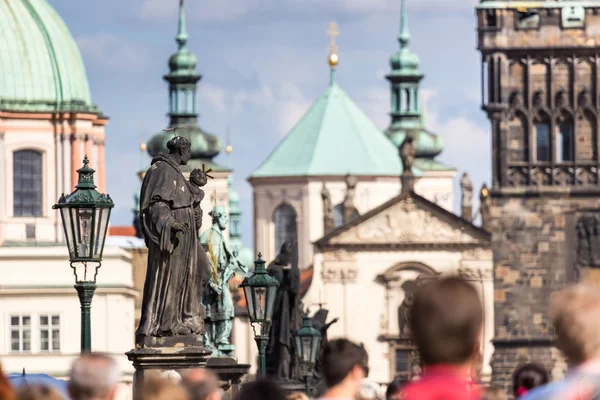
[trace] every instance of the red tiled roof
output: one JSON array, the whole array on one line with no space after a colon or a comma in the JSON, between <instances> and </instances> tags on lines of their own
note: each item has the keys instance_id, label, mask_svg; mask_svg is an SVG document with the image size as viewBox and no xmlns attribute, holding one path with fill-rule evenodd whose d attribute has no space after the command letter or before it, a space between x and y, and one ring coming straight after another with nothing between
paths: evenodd
<instances>
[{"instance_id":1,"label":"red tiled roof","mask_svg":"<svg viewBox=\"0 0 600 400\"><path fill-rule=\"evenodd\" d=\"M230 282L230 289L233 296L234 300L238 306L244 309L247 307L245 298L242 289L237 287L242 283L242 279L234 275ZM311 285L313 276L314 268L313 264L310 267L302 271L300 277L300 296L303 297L308 291Z\"/></svg>"},{"instance_id":2,"label":"red tiled roof","mask_svg":"<svg viewBox=\"0 0 600 400\"><path fill-rule=\"evenodd\" d=\"M135 236L135 228L132 226L110 226L109 229L108 235L111 236Z\"/></svg>"}]
</instances>

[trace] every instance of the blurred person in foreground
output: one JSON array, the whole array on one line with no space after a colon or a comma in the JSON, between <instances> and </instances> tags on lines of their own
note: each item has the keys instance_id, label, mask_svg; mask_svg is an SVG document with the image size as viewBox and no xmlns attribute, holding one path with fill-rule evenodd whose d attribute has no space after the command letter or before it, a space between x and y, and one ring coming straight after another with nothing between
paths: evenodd
<instances>
[{"instance_id":1,"label":"blurred person in foreground","mask_svg":"<svg viewBox=\"0 0 600 400\"><path fill-rule=\"evenodd\" d=\"M389 383L387 387L385 396L386 400L401 400L399 396L399 392L401 388L404 384L403 380L399 378L395 378L392 382Z\"/></svg>"},{"instance_id":2,"label":"blurred person in foreground","mask_svg":"<svg viewBox=\"0 0 600 400\"><path fill-rule=\"evenodd\" d=\"M405 400L480 400L481 390L473 382L472 378L474 362L479 356L483 326L483 312L480 299L475 288L465 280L454 277L446 277L425 282L416 290L409 314L412 334L424 367L420 379L409 383L400 390L401 398Z\"/></svg>"},{"instance_id":3,"label":"blurred person in foreground","mask_svg":"<svg viewBox=\"0 0 600 400\"><path fill-rule=\"evenodd\" d=\"M504 390L502 388L494 387L488 387L490 388L486 388L484 393L482 397L482 400L507 400L506 394Z\"/></svg>"},{"instance_id":4,"label":"blurred person in foreground","mask_svg":"<svg viewBox=\"0 0 600 400\"><path fill-rule=\"evenodd\" d=\"M526 393L539 386L546 384L550 381L550 377L546 369L542 365L535 363L529 363L518 367L513 376L513 394L516 400L522 398Z\"/></svg>"},{"instance_id":5,"label":"blurred person in foreground","mask_svg":"<svg viewBox=\"0 0 600 400\"><path fill-rule=\"evenodd\" d=\"M15 398L14 392L12 386L3 371L1 364L0 365L0 400L14 400Z\"/></svg>"},{"instance_id":6,"label":"blurred person in foreground","mask_svg":"<svg viewBox=\"0 0 600 400\"><path fill-rule=\"evenodd\" d=\"M369 370L368 365L368 355L364 347L354 343L346 339L337 339L328 342L321 355L322 359L322 370L327 389L321 398L324 399L356 399L363 381L368 375Z\"/></svg>"},{"instance_id":7,"label":"blurred person in foreground","mask_svg":"<svg viewBox=\"0 0 600 400\"><path fill-rule=\"evenodd\" d=\"M108 356L101 354L96 354L88 353L81 356L73 362L70 373L70 380L68 384L69 397L73 400L114 400L122 374L115 360Z\"/></svg>"},{"instance_id":8,"label":"blurred person in foreground","mask_svg":"<svg viewBox=\"0 0 600 400\"><path fill-rule=\"evenodd\" d=\"M308 396L303 392L292 392L287 396L287 400L310 400Z\"/></svg>"},{"instance_id":9,"label":"blurred person in foreground","mask_svg":"<svg viewBox=\"0 0 600 400\"><path fill-rule=\"evenodd\" d=\"M543 400L547 399L574 400L583 400L600 399L600 290L592 285L578 284L570 287L555 294L552 299L550 309L550 315L556 336L556 345L566 358L569 365L569 369L564 379L537 387L523 396L521 400Z\"/></svg>"},{"instance_id":10,"label":"blurred person in foreground","mask_svg":"<svg viewBox=\"0 0 600 400\"><path fill-rule=\"evenodd\" d=\"M181 385L174 382L170 379L166 377L156 376L156 375L144 380L144 382L140 389L137 391L135 400L191 400L187 390Z\"/></svg>"},{"instance_id":11,"label":"blurred person in foreground","mask_svg":"<svg viewBox=\"0 0 600 400\"><path fill-rule=\"evenodd\" d=\"M223 393L221 389L217 375L211 371L204 368L199 368L188 371L183 377L183 383L190 396L190 400L221 400L223 396Z\"/></svg>"},{"instance_id":12,"label":"blurred person in foreground","mask_svg":"<svg viewBox=\"0 0 600 400\"><path fill-rule=\"evenodd\" d=\"M286 394L282 390L277 384L269 380L265 379L247 383L242 386L236 400L287 400Z\"/></svg>"},{"instance_id":13,"label":"blurred person in foreground","mask_svg":"<svg viewBox=\"0 0 600 400\"><path fill-rule=\"evenodd\" d=\"M15 396L16 400L64 400L64 396L59 392L55 389L48 386L42 385L25 385L18 388L15 392Z\"/></svg>"}]
</instances>

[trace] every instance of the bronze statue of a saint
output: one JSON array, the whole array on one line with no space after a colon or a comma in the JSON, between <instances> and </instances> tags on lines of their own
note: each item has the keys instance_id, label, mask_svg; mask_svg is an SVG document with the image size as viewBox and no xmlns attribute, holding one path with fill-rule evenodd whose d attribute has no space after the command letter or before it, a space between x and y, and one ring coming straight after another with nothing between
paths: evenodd
<instances>
[{"instance_id":1,"label":"bronze statue of a saint","mask_svg":"<svg viewBox=\"0 0 600 400\"><path fill-rule=\"evenodd\" d=\"M136 345L141 346L158 346L156 338L176 336L192 336L186 344L202 346L201 338L204 328L204 309L200 301L203 277L209 273L209 261L198 241L198 232L201 222L200 198L198 192L183 175L180 169L180 165L186 165L190 158L190 141L184 137L176 136L166 143L170 154L160 153L154 158L143 180L140 198L140 220L142 231L148 251L147 271L144 289L140 323L136 333Z\"/></svg>"},{"instance_id":2,"label":"bronze statue of a saint","mask_svg":"<svg viewBox=\"0 0 600 400\"><path fill-rule=\"evenodd\" d=\"M402 161L404 173L412 172L412 169L416 155L416 152L414 144L414 137L412 134L408 134L399 149L400 156Z\"/></svg>"}]
</instances>

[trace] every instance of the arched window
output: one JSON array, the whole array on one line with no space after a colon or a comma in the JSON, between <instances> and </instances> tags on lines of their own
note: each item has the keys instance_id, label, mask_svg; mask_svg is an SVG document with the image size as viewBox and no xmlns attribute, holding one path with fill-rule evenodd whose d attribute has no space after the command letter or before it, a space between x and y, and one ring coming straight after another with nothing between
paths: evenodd
<instances>
[{"instance_id":1,"label":"arched window","mask_svg":"<svg viewBox=\"0 0 600 400\"><path fill-rule=\"evenodd\" d=\"M557 150L557 162L570 161L574 161L574 133L572 121L568 120L560 123L558 127Z\"/></svg>"},{"instance_id":2,"label":"arched window","mask_svg":"<svg viewBox=\"0 0 600 400\"><path fill-rule=\"evenodd\" d=\"M339 203L341 204L336 205L333 210L333 214L334 228L336 229L343 225L344 223L344 210L343 203Z\"/></svg>"},{"instance_id":3,"label":"arched window","mask_svg":"<svg viewBox=\"0 0 600 400\"><path fill-rule=\"evenodd\" d=\"M549 123L544 122L540 122L535 124L536 142L536 161L551 161L550 134L550 127Z\"/></svg>"},{"instance_id":4,"label":"arched window","mask_svg":"<svg viewBox=\"0 0 600 400\"><path fill-rule=\"evenodd\" d=\"M13 153L13 182L14 204L13 215L21 217L42 216L42 153L32 150L21 150Z\"/></svg>"},{"instance_id":5,"label":"arched window","mask_svg":"<svg viewBox=\"0 0 600 400\"><path fill-rule=\"evenodd\" d=\"M288 204L282 204L276 208L273 215L273 219L275 227L275 252L278 254L283 244L286 240L292 240L297 241L297 223L296 218L297 216L295 210Z\"/></svg>"}]
</instances>

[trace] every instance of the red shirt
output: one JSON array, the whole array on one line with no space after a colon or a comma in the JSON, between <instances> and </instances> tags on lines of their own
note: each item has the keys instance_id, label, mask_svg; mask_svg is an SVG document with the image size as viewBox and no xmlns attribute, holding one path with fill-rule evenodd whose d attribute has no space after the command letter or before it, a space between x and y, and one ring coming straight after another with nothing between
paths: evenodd
<instances>
[{"instance_id":1,"label":"red shirt","mask_svg":"<svg viewBox=\"0 0 600 400\"><path fill-rule=\"evenodd\" d=\"M434 365L426 367L420 379L409 383L401 389L399 398L403 400L479 400L481 396L481 392L478 386L474 384L469 374L465 374L464 370L450 365Z\"/></svg>"}]
</instances>

